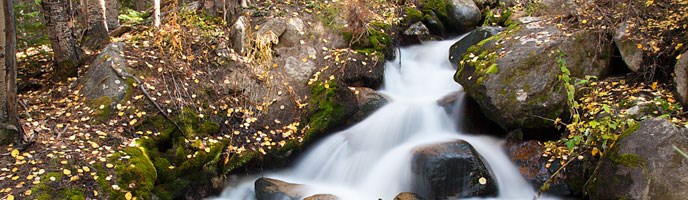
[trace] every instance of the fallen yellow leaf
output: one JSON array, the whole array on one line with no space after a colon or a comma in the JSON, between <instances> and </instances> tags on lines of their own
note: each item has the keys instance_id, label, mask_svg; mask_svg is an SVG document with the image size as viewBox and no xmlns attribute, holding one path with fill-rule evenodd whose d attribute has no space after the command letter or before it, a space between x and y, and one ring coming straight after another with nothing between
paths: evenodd
<instances>
[{"instance_id":1,"label":"fallen yellow leaf","mask_svg":"<svg viewBox=\"0 0 688 200\"><path fill-rule=\"evenodd\" d=\"M11 156L16 158L19 154L20 153L19 150L15 149L11 152Z\"/></svg>"},{"instance_id":2,"label":"fallen yellow leaf","mask_svg":"<svg viewBox=\"0 0 688 200\"><path fill-rule=\"evenodd\" d=\"M127 200L131 200L132 198L132 194L129 192L128 191L125 195L125 199Z\"/></svg>"},{"instance_id":3,"label":"fallen yellow leaf","mask_svg":"<svg viewBox=\"0 0 688 200\"><path fill-rule=\"evenodd\" d=\"M72 172L68 169L63 169L63 174L68 175L72 174L70 173Z\"/></svg>"}]
</instances>

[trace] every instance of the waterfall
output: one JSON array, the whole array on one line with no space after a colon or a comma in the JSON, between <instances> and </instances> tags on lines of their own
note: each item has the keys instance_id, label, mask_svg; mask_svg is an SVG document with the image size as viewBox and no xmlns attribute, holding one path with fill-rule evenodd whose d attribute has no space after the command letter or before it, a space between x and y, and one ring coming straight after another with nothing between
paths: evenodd
<instances>
[{"instance_id":1,"label":"waterfall","mask_svg":"<svg viewBox=\"0 0 688 200\"><path fill-rule=\"evenodd\" d=\"M398 193L411 191L412 180L411 163L413 148L424 145L452 141L459 139L469 142L482 157L498 184L499 193L496 199L533 199L535 192L510 161L502 148L503 140L487 136L466 135L460 132L456 113L449 114L437 104L437 100L458 90L458 96L463 97L463 88L453 80L454 69L448 61L448 49L458 40L447 40L427 43L400 49L396 59L385 64L384 87L379 91L391 97L390 103L381 108L361 122L343 131L336 133L321 141L304 154L293 168L273 173L267 173L263 176L308 186L307 197L314 194L332 194L342 199L393 199ZM227 188L219 199L253 199L255 177L235 187ZM462 103L462 98L459 98L458 103Z\"/></svg>"}]
</instances>

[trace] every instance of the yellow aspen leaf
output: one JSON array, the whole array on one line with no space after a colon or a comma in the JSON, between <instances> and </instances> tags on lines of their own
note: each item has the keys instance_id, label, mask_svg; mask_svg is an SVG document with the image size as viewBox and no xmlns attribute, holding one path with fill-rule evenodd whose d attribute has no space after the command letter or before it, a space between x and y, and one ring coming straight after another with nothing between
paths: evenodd
<instances>
[{"instance_id":1,"label":"yellow aspen leaf","mask_svg":"<svg viewBox=\"0 0 688 200\"><path fill-rule=\"evenodd\" d=\"M640 43L638 43L637 46L638 49L642 49L643 47L644 46Z\"/></svg>"},{"instance_id":2,"label":"yellow aspen leaf","mask_svg":"<svg viewBox=\"0 0 688 200\"><path fill-rule=\"evenodd\" d=\"M676 58L678 61L680 59L682 55L678 55Z\"/></svg>"},{"instance_id":3,"label":"yellow aspen leaf","mask_svg":"<svg viewBox=\"0 0 688 200\"><path fill-rule=\"evenodd\" d=\"M649 0L645 2L645 5L646 7L652 5L654 2L654 0Z\"/></svg>"},{"instance_id":4,"label":"yellow aspen leaf","mask_svg":"<svg viewBox=\"0 0 688 200\"><path fill-rule=\"evenodd\" d=\"M105 167L110 168L111 168L115 167L111 164L109 163L105 165L107 166Z\"/></svg>"},{"instance_id":5,"label":"yellow aspen leaf","mask_svg":"<svg viewBox=\"0 0 688 200\"><path fill-rule=\"evenodd\" d=\"M588 21L586 20L582 20L582 24L587 24Z\"/></svg>"},{"instance_id":6,"label":"yellow aspen leaf","mask_svg":"<svg viewBox=\"0 0 688 200\"><path fill-rule=\"evenodd\" d=\"M129 125L133 125L136 124L137 120L138 119L132 119L129 123Z\"/></svg>"},{"instance_id":7,"label":"yellow aspen leaf","mask_svg":"<svg viewBox=\"0 0 688 200\"><path fill-rule=\"evenodd\" d=\"M11 156L16 158L20 153L19 150L15 149L11 152Z\"/></svg>"},{"instance_id":8,"label":"yellow aspen leaf","mask_svg":"<svg viewBox=\"0 0 688 200\"><path fill-rule=\"evenodd\" d=\"M68 169L63 169L63 174L68 175L72 174L70 173L72 172Z\"/></svg>"},{"instance_id":9,"label":"yellow aspen leaf","mask_svg":"<svg viewBox=\"0 0 688 200\"><path fill-rule=\"evenodd\" d=\"M7 196L7 200L13 200L16 198L11 194Z\"/></svg>"},{"instance_id":10,"label":"yellow aspen leaf","mask_svg":"<svg viewBox=\"0 0 688 200\"><path fill-rule=\"evenodd\" d=\"M683 43L680 43L675 46L675 50L677 50L683 46Z\"/></svg>"},{"instance_id":11,"label":"yellow aspen leaf","mask_svg":"<svg viewBox=\"0 0 688 200\"><path fill-rule=\"evenodd\" d=\"M652 90L656 90L657 86L657 83L659 82L653 82L651 86Z\"/></svg>"},{"instance_id":12,"label":"yellow aspen leaf","mask_svg":"<svg viewBox=\"0 0 688 200\"><path fill-rule=\"evenodd\" d=\"M599 152L598 148L594 147L596 148L593 148L591 152L592 156L596 156Z\"/></svg>"},{"instance_id":13,"label":"yellow aspen leaf","mask_svg":"<svg viewBox=\"0 0 688 200\"><path fill-rule=\"evenodd\" d=\"M93 190L93 194L94 196L98 196L99 193L97 192L99 191Z\"/></svg>"},{"instance_id":14,"label":"yellow aspen leaf","mask_svg":"<svg viewBox=\"0 0 688 200\"><path fill-rule=\"evenodd\" d=\"M24 195L29 196L32 194L32 190L28 190L24 192Z\"/></svg>"}]
</instances>

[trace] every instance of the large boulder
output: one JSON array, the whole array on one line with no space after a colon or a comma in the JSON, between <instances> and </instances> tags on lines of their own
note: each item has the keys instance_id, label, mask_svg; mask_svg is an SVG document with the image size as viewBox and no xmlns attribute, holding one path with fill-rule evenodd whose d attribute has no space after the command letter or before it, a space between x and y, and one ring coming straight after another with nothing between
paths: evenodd
<instances>
[{"instance_id":1,"label":"large boulder","mask_svg":"<svg viewBox=\"0 0 688 200\"><path fill-rule=\"evenodd\" d=\"M115 70L119 71L123 73L128 73L128 64L123 55L123 51L125 47L125 43L118 42L107 45L91 64L82 78L81 78L80 83L83 87L80 92L89 100L95 100L101 98L109 98L109 102L118 102L122 100L131 86L126 83L124 79L121 78Z\"/></svg>"},{"instance_id":2,"label":"large boulder","mask_svg":"<svg viewBox=\"0 0 688 200\"><path fill-rule=\"evenodd\" d=\"M676 92L678 95L682 104L684 105L688 105L688 52L684 52L681 57L677 62L674 68L674 81L676 88Z\"/></svg>"},{"instance_id":3,"label":"large boulder","mask_svg":"<svg viewBox=\"0 0 688 200\"><path fill-rule=\"evenodd\" d=\"M507 130L521 127L528 128L534 128L553 127L552 122L546 119L555 119L564 113L567 98L566 89L558 77L562 72L557 63L560 59L566 61L566 65L573 78L589 75L598 77L604 75L609 71L608 58L610 54L608 46L599 46L599 41L606 38L598 38L598 34L588 31L568 33L538 18L527 17L520 19L518 25L497 35L484 40L469 48L466 54L459 61L453 60L452 64L458 67L454 79L461 84L468 95L477 101L486 116Z\"/></svg>"},{"instance_id":4,"label":"large boulder","mask_svg":"<svg viewBox=\"0 0 688 200\"><path fill-rule=\"evenodd\" d=\"M498 34L500 32L504 29L500 27L487 27L480 27L472 31L452 45L449 51L449 60L453 63L459 63L463 56L470 47L488 38Z\"/></svg>"},{"instance_id":5,"label":"large boulder","mask_svg":"<svg viewBox=\"0 0 688 200\"><path fill-rule=\"evenodd\" d=\"M572 197L581 195L583 192L583 186L587 178L586 173L592 171L591 162L576 160L570 163L558 173L554 174L562 166L561 159L555 159L551 162L547 161L551 158L543 156L544 150L544 146L538 141L530 140L532 141L511 141L506 144L507 153L525 179L536 189L540 189L546 181L551 178L546 191L546 194L563 197Z\"/></svg>"},{"instance_id":6,"label":"large boulder","mask_svg":"<svg viewBox=\"0 0 688 200\"><path fill-rule=\"evenodd\" d=\"M449 142L425 146L414 149L411 167L416 179L413 183L414 192L430 199L445 199L451 197L457 197L462 198L466 197L489 196L493 196L497 194L497 189L495 181L492 177L477 153L469 143L459 140L460 141Z\"/></svg>"},{"instance_id":7,"label":"large boulder","mask_svg":"<svg viewBox=\"0 0 688 200\"><path fill-rule=\"evenodd\" d=\"M599 169L589 185L588 190L591 199L685 199L688 195L688 175L688 159L679 153L676 149L688 151L688 140L686 136L687 130L678 128L668 121L661 119L647 119L640 123L638 130L620 138L615 147L611 149L601 161Z\"/></svg>"},{"instance_id":8,"label":"large boulder","mask_svg":"<svg viewBox=\"0 0 688 200\"><path fill-rule=\"evenodd\" d=\"M618 49L622 59L629 69L634 72L638 72L640 69L644 58L644 54L642 49L637 48L637 42L630 37L630 34L627 29L626 24L621 24L614 34L613 39L614 43Z\"/></svg>"},{"instance_id":9,"label":"large boulder","mask_svg":"<svg viewBox=\"0 0 688 200\"><path fill-rule=\"evenodd\" d=\"M353 88L355 97L356 97L356 101L358 106L358 112L352 116L349 123L352 124L359 122L363 120L370 115L380 108L387 104L389 101L388 97L372 89L368 88L357 87Z\"/></svg>"},{"instance_id":10,"label":"large boulder","mask_svg":"<svg viewBox=\"0 0 688 200\"><path fill-rule=\"evenodd\" d=\"M255 181L255 196L257 200L298 200L303 198L302 190L305 189L303 185L294 184L285 182L280 180L268 178L260 178Z\"/></svg>"},{"instance_id":11,"label":"large boulder","mask_svg":"<svg viewBox=\"0 0 688 200\"><path fill-rule=\"evenodd\" d=\"M447 14L448 22L447 26L452 28L460 33L465 33L472 30L477 26L478 26L481 19L481 14L480 10L473 0L447 0L446 10Z\"/></svg>"}]
</instances>

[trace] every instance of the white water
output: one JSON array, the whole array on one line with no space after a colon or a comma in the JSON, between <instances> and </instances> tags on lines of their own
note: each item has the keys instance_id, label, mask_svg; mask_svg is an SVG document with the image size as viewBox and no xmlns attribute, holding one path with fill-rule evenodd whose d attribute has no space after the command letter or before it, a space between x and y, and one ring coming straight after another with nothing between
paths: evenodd
<instances>
[{"instance_id":1,"label":"white water","mask_svg":"<svg viewBox=\"0 0 688 200\"><path fill-rule=\"evenodd\" d=\"M390 96L391 102L361 122L348 129L332 135L319 143L303 156L296 166L291 169L263 175L292 183L306 184L309 188L305 197L315 194L332 194L344 199L360 200L367 199L393 199L398 193L411 191L412 177L410 166L412 149L419 146L461 139L469 142L483 158L498 183L499 193L496 199L533 199L535 193L506 156L502 148L503 140L485 136L468 136L456 130L461 126L435 101L457 90L461 98L463 94L461 86L455 83L452 78L455 71L448 61L448 50L455 41L433 42L401 49L397 60L386 62L384 88L380 91ZM219 199L239 200L244 199L254 199L254 177L236 187L227 189ZM399 56L403 65L399 66Z\"/></svg>"}]
</instances>

